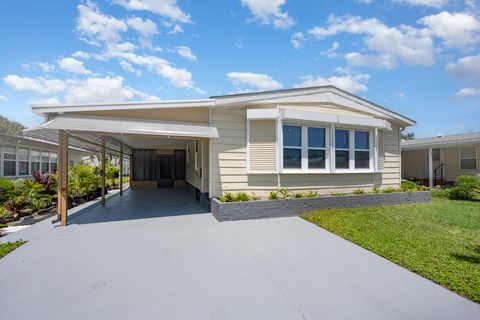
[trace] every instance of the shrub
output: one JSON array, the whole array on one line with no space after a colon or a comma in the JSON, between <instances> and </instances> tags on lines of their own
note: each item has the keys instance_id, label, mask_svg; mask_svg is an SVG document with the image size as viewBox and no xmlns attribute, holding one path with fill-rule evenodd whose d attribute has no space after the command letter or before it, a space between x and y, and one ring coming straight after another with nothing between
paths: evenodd
<instances>
[{"instance_id":1,"label":"shrub","mask_svg":"<svg viewBox=\"0 0 480 320\"><path fill-rule=\"evenodd\" d=\"M331 192L329 193L333 196L345 196L348 194L344 192Z\"/></svg>"},{"instance_id":2,"label":"shrub","mask_svg":"<svg viewBox=\"0 0 480 320\"><path fill-rule=\"evenodd\" d=\"M308 198L313 198L318 196L318 192L316 191L309 191L303 195Z\"/></svg>"},{"instance_id":3,"label":"shrub","mask_svg":"<svg viewBox=\"0 0 480 320\"><path fill-rule=\"evenodd\" d=\"M277 194L278 194L283 198L281 199L285 199L289 197L289 193L287 188L280 188L277 190Z\"/></svg>"},{"instance_id":4,"label":"shrub","mask_svg":"<svg viewBox=\"0 0 480 320\"><path fill-rule=\"evenodd\" d=\"M384 193L392 193L397 192L397 189L393 187L388 187L384 189L381 191Z\"/></svg>"},{"instance_id":5,"label":"shrub","mask_svg":"<svg viewBox=\"0 0 480 320\"><path fill-rule=\"evenodd\" d=\"M234 202L235 200L235 199L234 195L230 192L227 192L225 193L218 199L222 202Z\"/></svg>"},{"instance_id":6,"label":"shrub","mask_svg":"<svg viewBox=\"0 0 480 320\"><path fill-rule=\"evenodd\" d=\"M450 198L450 189L452 188L433 188L431 191L431 193L432 197L439 198Z\"/></svg>"},{"instance_id":7,"label":"shrub","mask_svg":"<svg viewBox=\"0 0 480 320\"><path fill-rule=\"evenodd\" d=\"M292 196L295 198L303 198L306 196L302 193L296 193Z\"/></svg>"},{"instance_id":8,"label":"shrub","mask_svg":"<svg viewBox=\"0 0 480 320\"><path fill-rule=\"evenodd\" d=\"M362 189L357 189L353 191L353 194L365 194L365 191Z\"/></svg>"},{"instance_id":9,"label":"shrub","mask_svg":"<svg viewBox=\"0 0 480 320\"><path fill-rule=\"evenodd\" d=\"M401 190L404 192L415 192L419 190L419 187L415 182L411 181L402 181L401 184Z\"/></svg>"},{"instance_id":10,"label":"shrub","mask_svg":"<svg viewBox=\"0 0 480 320\"><path fill-rule=\"evenodd\" d=\"M449 198L459 200L480 201L480 178L472 176L459 176L456 181L457 185L449 189Z\"/></svg>"},{"instance_id":11,"label":"shrub","mask_svg":"<svg viewBox=\"0 0 480 320\"><path fill-rule=\"evenodd\" d=\"M259 196L255 196L257 195L253 192L252 191L250 198L252 200L260 200L260 197Z\"/></svg>"},{"instance_id":12,"label":"shrub","mask_svg":"<svg viewBox=\"0 0 480 320\"><path fill-rule=\"evenodd\" d=\"M247 193L243 192L239 192L235 195L234 200L237 201L249 201L250 199L249 195Z\"/></svg>"},{"instance_id":13,"label":"shrub","mask_svg":"<svg viewBox=\"0 0 480 320\"><path fill-rule=\"evenodd\" d=\"M278 192L276 191L271 191L269 194L268 199L271 200L277 200L279 199L278 194Z\"/></svg>"},{"instance_id":14,"label":"shrub","mask_svg":"<svg viewBox=\"0 0 480 320\"><path fill-rule=\"evenodd\" d=\"M376 186L375 185L372 189L372 193L376 194L381 193L381 189Z\"/></svg>"}]
</instances>

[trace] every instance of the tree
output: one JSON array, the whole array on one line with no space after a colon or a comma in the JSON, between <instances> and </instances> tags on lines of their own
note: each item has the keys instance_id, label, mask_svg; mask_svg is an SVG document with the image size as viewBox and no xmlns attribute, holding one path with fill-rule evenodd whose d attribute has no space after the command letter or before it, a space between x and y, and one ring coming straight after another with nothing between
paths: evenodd
<instances>
[{"instance_id":1,"label":"tree","mask_svg":"<svg viewBox=\"0 0 480 320\"><path fill-rule=\"evenodd\" d=\"M23 134L23 130L27 128L26 127L20 123L16 121L10 120L9 119L5 117L0 115L0 133L8 134L18 136L22 136Z\"/></svg>"},{"instance_id":2,"label":"tree","mask_svg":"<svg viewBox=\"0 0 480 320\"><path fill-rule=\"evenodd\" d=\"M410 140L415 139L415 134L411 132L405 132L405 128L402 128L400 133L401 135L401 139L406 140Z\"/></svg>"}]
</instances>

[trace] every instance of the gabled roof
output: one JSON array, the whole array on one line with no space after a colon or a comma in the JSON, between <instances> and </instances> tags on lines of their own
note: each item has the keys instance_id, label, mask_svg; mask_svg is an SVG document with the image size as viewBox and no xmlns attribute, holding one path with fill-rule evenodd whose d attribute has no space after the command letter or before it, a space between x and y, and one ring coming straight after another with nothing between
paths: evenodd
<instances>
[{"instance_id":1,"label":"gabled roof","mask_svg":"<svg viewBox=\"0 0 480 320\"><path fill-rule=\"evenodd\" d=\"M106 103L80 104L42 105L32 105L33 112L42 115L67 113L68 112L110 110L141 109L176 108L191 108L204 107L213 108L251 106L270 104L303 104L322 103L336 105L363 112L369 113L379 117L387 119L403 127L414 125L415 121L400 114L333 86L330 85L326 86L321 86L268 91L238 94L215 96L205 99L177 100L134 102Z\"/></svg>"},{"instance_id":2,"label":"gabled roof","mask_svg":"<svg viewBox=\"0 0 480 320\"><path fill-rule=\"evenodd\" d=\"M449 135L441 135L434 137L420 138L409 140L402 140L401 144L402 150L410 150L430 148L444 147L448 147L464 145L469 145L480 144L480 132L473 132L469 133Z\"/></svg>"}]
</instances>

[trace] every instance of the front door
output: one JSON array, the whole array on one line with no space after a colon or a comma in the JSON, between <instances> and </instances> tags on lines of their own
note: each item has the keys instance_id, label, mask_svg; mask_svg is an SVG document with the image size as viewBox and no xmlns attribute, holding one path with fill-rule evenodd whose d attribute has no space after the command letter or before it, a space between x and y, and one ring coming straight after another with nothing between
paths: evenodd
<instances>
[{"instance_id":1,"label":"front door","mask_svg":"<svg viewBox=\"0 0 480 320\"><path fill-rule=\"evenodd\" d=\"M173 176L174 172L173 163L173 155L157 155L157 187L173 187L174 182L174 178Z\"/></svg>"}]
</instances>

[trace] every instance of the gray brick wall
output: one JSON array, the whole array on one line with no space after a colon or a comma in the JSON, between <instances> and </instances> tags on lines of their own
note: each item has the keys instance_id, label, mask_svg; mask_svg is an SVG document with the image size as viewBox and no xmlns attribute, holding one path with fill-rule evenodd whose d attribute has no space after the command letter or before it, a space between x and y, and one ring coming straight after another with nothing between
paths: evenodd
<instances>
[{"instance_id":1,"label":"gray brick wall","mask_svg":"<svg viewBox=\"0 0 480 320\"><path fill-rule=\"evenodd\" d=\"M431 195L429 191L423 191L421 192L405 192L382 194L349 195L347 196L328 196L313 198L293 198L282 200L263 200L243 202L237 202L223 203L213 197L211 200L211 206L212 214L220 221L244 220L251 219L293 216L309 211L330 208L342 208L363 207L380 206L401 204L431 202Z\"/></svg>"}]
</instances>

